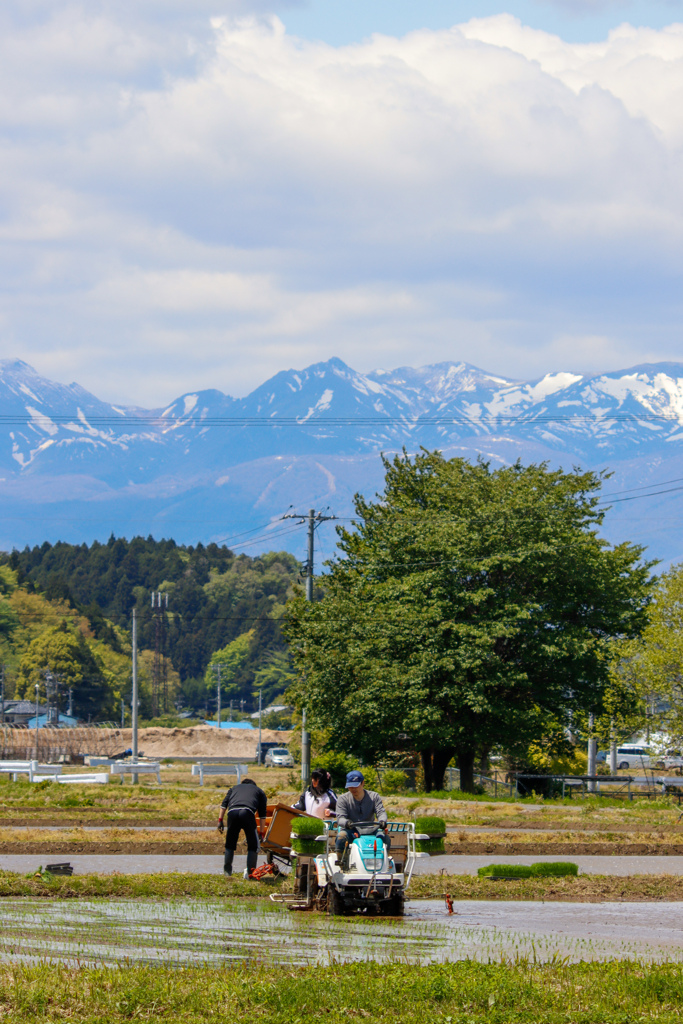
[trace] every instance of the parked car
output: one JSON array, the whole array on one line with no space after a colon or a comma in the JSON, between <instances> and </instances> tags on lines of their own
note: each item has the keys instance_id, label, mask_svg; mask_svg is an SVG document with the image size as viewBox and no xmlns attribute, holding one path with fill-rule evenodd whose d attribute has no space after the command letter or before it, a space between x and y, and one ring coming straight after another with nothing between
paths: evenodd
<instances>
[{"instance_id":1,"label":"parked car","mask_svg":"<svg viewBox=\"0 0 683 1024\"><path fill-rule=\"evenodd\" d=\"M293 757L286 748L280 747L275 747L268 750L265 755L264 762L265 766L282 767L294 767L295 762Z\"/></svg>"},{"instance_id":2,"label":"parked car","mask_svg":"<svg viewBox=\"0 0 683 1024\"><path fill-rule=\"evenodd\" d=\"M648 747L632 744L627 744L617 748L617 765L618 769L642 769L651 767L653 760Z\"/></svg>"},{"instance_id":3,"label":"parked car","mask_svg":"<svg viewBox=\"0 0 683 1024\"><path fill-rule=\"evenodd\" d=\"M669 750L653 759L655 767L668 770L676 769L680 775L680 770L683 769L683 754L678 750Z\"/></svg>"}]
</instances>

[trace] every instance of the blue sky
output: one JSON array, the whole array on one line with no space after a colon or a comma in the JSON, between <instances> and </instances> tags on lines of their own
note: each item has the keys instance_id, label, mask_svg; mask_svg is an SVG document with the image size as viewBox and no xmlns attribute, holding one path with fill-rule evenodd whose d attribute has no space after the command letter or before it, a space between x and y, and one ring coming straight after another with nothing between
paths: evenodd
<instances>
[{"instance_id":1,"label":"blue sky","mask_svg":"<svg viewBox=\"0 0 683 1024\"><path fill-rule=\"evenodd\" d=\"M537 0L509 4L389 0L310 0L4 0L0 16L0 356L23 358L48 377L80 383L112 402L163 405L182 392L210 387L242 395L276 371L338 356L359 370L462 359L509 376L530 378L554 370L597 372L654 360L682 360L683 174L683 8L680 3Z\"/></svg>"},{"instance_id":2,"label":"blue sky","mask_svg":"<svg viewBox=\"0 0 683 1024\"><path fill-rule=\"evenodd\" d=\"M376 32L399 36L418 28L443 29L475 17L484 17L505 12L512 14L531 27L559 35L568 42L592 42L606 37L611 29L623 22L660 29L683 16L683 6L679 0L632 0L516 0L506 3L495 0L419 0L312 0L282 7L280 14L289 31L309 39L318 38L336 46L358 41Z\"/></svg>"}]
</instances>

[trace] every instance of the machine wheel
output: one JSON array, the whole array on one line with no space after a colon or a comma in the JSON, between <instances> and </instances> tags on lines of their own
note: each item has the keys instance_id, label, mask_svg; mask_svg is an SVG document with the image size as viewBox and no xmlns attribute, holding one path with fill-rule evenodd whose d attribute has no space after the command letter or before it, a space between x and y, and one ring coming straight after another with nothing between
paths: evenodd
<instances>
[{"instance_id":1,"label":"machine wheel","mask_svg":"<svg viewBox=\"0 0 683 1024\"><path fill-rule=\"evenodd\" d=\"M629 763L625 761L623 761L618 764L618 769L621 770L628 769L629 767Z\"/></svg>"},{"instance_id":2,"label":"machine wheel","mask_svg":"<svg viewBox=\"0 0 683 1024\"><path fill-rule=\"evenodd\" d=\"M344 899L333 885L328 886L327 903L327 910L329 915L334 916L346 916L348 912Z\"/></svg>"},{"instance_id":3,"label":"machine wheel","mask_svg":"<svg viewBox=\"0 0 683 1024\"><path fill-rule=\"evenodd\" d=\"M385 903L383 912L385 916L389 916L396 917L404 915L404 894L400 892L391 896L391 898Z\"/></svg>"}]
</instances>

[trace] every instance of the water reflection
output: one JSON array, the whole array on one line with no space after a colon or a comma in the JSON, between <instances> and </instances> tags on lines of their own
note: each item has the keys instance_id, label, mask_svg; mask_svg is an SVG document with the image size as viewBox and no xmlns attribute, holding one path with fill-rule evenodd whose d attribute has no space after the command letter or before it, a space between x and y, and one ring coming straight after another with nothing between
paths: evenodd
<instances>
[{"instance_id":1,"label":"water reflection","mask_svg":"<svg viewBox=\"0 0 683 1024\"><path fill-rule=\"evenodd\" d=\"M405 919L331 919L321 914L291 912L263 902L253 904L182 900L165 903L132 901L34 901L3 899L3 929L0 938L0 961L45 959L85 963L163 962L176 964L241 962L249 960L288 964L364 961L426 963L472 958L487 961L525 956L543 962L560 955L571 960L637 957L651 960L682 959L683 941L678 904L588 904L458 903L456 916L448 917L440 900L412 904Z\"/></svg>"}]
</instances>

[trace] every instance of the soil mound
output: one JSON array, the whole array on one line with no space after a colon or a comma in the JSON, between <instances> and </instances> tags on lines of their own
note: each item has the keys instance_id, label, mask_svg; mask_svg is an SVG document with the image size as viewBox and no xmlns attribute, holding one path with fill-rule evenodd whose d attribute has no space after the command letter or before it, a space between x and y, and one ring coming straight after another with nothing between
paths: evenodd
<instances>
[{"instance_id":1,"label":"soil mound","mask_svg":"<svg viewBox=\"0 0 683 1024\"><path fill-rule=\"evenodd\" d=\"M192 727L168 729L156 727L140 729L138 733L138 748L145 756L154 758L197 757L256 758L259 730L233 729L223 729L219 730L215 727L201 725ZM262 734L262 742L276 742L286 746L292 735L292 731L263 729ZM128 729L119 730L122 747L129 748L132 743L132 731Z\"/></svg>"}]
</instances>

